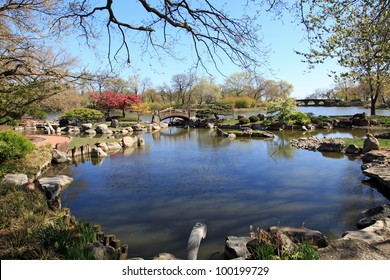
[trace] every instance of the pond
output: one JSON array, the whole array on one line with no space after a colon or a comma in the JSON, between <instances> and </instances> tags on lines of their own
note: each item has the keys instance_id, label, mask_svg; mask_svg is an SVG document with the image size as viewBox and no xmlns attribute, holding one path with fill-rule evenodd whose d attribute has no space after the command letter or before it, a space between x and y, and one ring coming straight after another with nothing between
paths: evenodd
<instances>
[{"instance_id":1,"label":"pond","mask_svg":"<svg viewBox=\"0 0 390 280\"><path fill-rule=\"evenodd\" d=\"M334 153L322 153L295 149L287 143L293 137L306 137L311 135L295 131L278 132L274 140L246 139L231 140L216 136L214 130L202 129L187 129L170 127L159 132L142 134L146 144L143 148L127 149L111 155L98 162L89 160L73 164L67 172L75 179L62 195L62 207L70 207L73 215L84 221L102 225L104 233L115 234L124 243L129 244L129 257L139 256L148 259L161 252L169 252L180 258L186 258L186 243L193 226L198 220L208 225L207 238L201 242L198 259L208 259L214 253L223 251L225 239L228 235L249 236L249 226L266 228L275 225L299 227L303 225L308 228L319 230L330 238L341 235L345 230L355 230L358 216L361 211L388 202L388 198L376 189L363 182L365 178L360 169L361 161ZM332 137L337 135L363 137L364 131L338 130L328 134L324 131L319 130L311 134Z\"/></svg>"},{"instance_id":2,"label":"pond","mask_svg":"<svg viewBox=\"0 0 390 280\"><path fill-rule=\"evenodd\" d=\"M370 109L361 107L335 107L313 106L301 106L297 108L304 113L312 113L318 116L322 115L323 116L349 116L353 115L357 113L361 113L365 112L366 116L370 116ZM239 112L234 114L235 119L239 114L247 117L261 113L266 113L266 111L259 110L261 111ZM390 110L386 109L376 109L376 115L381 116L390 116Z\"/></svg>"}]
</instances>

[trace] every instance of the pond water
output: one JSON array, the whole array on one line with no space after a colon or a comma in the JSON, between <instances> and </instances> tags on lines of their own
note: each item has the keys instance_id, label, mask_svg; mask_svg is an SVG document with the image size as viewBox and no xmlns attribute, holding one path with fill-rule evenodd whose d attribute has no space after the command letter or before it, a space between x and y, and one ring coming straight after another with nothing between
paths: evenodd
<instances>
[{"instance_id":1,"label":"pond water","mask_svg":"<svg viewBox=\"0 0 390 280\"><path fill-rule=\"evenodd\" d=\"M198 220L208 225L207 238L202 241L198 259L209 259L214 252L223 252L226 235L249 235L249 226L266 228L275 225L299 227L303 225L308 228L319 230L330 238L341 235L345 230L355 230L358 214L363 210L389 202L387 196L363 182L365 178L360 169L361 161L334 153L322 153L296 149L288 145L289 139L296 137L307 137L311 135L292 131L279 132L273 140L241 139L230 140L216 136L214 130L176 128L170 127L159 132L142 134L146 147L127 149L109 156L100 161L75 162L67 171L75 180L62 194L62 207L70 207L73 215L84 221L102 225L104 232L114 234L124 243L129 244L129 257L138 256L148 259L161 252L169 252L180 258L186 258L186 243L193 226ZM321 137L348 136L362 137L365 132L358 130L340 130L329 133L319 130L311 134Z\"/></svg>"},{"instance_id":2,"label":"pond water","mask_svg":"<svg viewBox=\"0 0 390 280\"><path fill-rule=\"evenodd\" d=\"M353 115L357 113L361 113L365 112L366 115L370 116L370 109L361 107L335 107L313 106L303 106L297 108L304 113L312 113L318 116L322 115L323 116L338 116L349 115L347 116ZM264 114L267 112L264 110L256 110L250 111L244 110L242 111L238 110L238 111L229 116L224 116L230 118L237 118L238 115L243 115L247 117L254 115L260 114ZM390 116L390 109L376 109L376 115L381 116ZM142 121L150 122L152 118L152 115L141 116ZM136 113L127 113L127 116L130 117L137 118Z\"/></svg>"},{"instance_id":3,"label":"pond water","mask_svg":"<svg viewBox=\"0 0 390 280\"><path fill-rule=\"evenodd\" d=\"M353 115L357 113L361 113L365 112L366 115L370 116L370 109L361 107L334 107L314 106L302 106L297 108L304 113L312 113L318 116L322 115L323 116L345 116L343 115L349 116ZM260 111L246 112L239 112L234 114L234 117L237 117L239 114L247 116L247 117L261 113L266 113L266 111ZM390 116L390 110L386 109L376 109L376 115L381 116Z\"/></svg>"}]
</instances>

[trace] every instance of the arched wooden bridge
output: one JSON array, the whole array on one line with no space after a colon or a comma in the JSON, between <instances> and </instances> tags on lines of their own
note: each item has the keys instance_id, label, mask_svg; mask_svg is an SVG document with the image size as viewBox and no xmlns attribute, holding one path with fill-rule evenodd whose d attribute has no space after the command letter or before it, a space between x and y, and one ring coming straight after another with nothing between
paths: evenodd
<instances>
[{"instance_id":1,"label":"arched wooden bridge","mask_svg":"<svg viewBox=\"0 0 390 280\"><path fill-rule=\"evenodd\" d=\"M341 101L342 100L336 99L314 99L308 98L306 99L296 99L297 104L304 104L304 106L331 106L335 105Z\"/></svg>"},{"instance_id":2,"label":"arched wooden bridge","mask_svg":"<svg viewBox=\"0 0 390 280\"><path fill-rule=\"evenodd\" d=\"M152 123L158 123L166 119L171 118L176 118L174 117L185 119L183 120L187 120L191 118L190 113L191 113L189 109L188 110L180 109L175 109L171 107L163 110L155 110L152 119Z\"/></svg>"}]
</instances>

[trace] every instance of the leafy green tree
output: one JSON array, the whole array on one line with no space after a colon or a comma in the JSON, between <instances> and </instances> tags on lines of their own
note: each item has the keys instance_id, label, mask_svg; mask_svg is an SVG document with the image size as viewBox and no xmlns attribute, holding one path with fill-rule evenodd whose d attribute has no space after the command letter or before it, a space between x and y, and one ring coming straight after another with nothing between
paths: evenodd
<instances>
[{"instance_id":1,"label":"leafy green tree","mask_svg":"<svg viewBox=\"0 0 390 280\"><path fill-rule=\"evenodd\" d=\"M194 87L192 89L192 94L197 103L201 105L202 104L209 104L218 100L221 98L221 90L219 86L215 84L212 77L201 77Z\"/></svg>"},{"instance_id":2,"label":"leafy green tree","mask_svg":"<svg viewBox=\"0 0 390 280\"><path fill-rule=\"evenodd\" d=\"M240 97L244 96L248 96L251 90L252 90L253 76L250 72L238 72L232 74L228 77L225 79L223 87L224 97L227 96Z\"/></svg>"},{"instance_id":3,"label":"leafy green tree","mask_svg":"<svg viewBox=\"0 0 390 280\"><path fill-rule=\"evenodd\" d=\"M278 123L283 126L289 124L294 114L298 109L295 99L291 98L281 99L283 98L279 98L274 101L268 103L267 114L273 115L272 116L272 118L277 119Z\"/></svg>"},{"instance_id":4,"label":"leafy green tree","mask_svg":"<svg viewBox=\"0 0 390 280\"><path fill-rule=\"evenodd\" d=\"M368 86L368 92L371 103L371 114L375 116L375 108L378 98L383 95L385 85L389 83L390 77L390 12L388 0L342 0L338 1L328 0L309 1L302 2L309 6L301 11L309 11L303 14L303 20L309 32L312 49L309 53L302 53L308 62L313 66L319 63L323 63L325 59L337 59L338 65L347 70L339 75L342 77L348 77L364 83Z\"/></svg>"},{"instance_id":5,"label":"leafy green tree","mask_svg":"<svg viewBox=\"0 0 390 280\"><path fill-rule=\"evenodd\" d=\"M346 101L346 102L354 100L365 100L366 98L363 93L359 88L359 83L351 79L345 78L341 78L343 79L339 79L333 90L334 90L334 98Z\"/></svg>"}]
</instances>

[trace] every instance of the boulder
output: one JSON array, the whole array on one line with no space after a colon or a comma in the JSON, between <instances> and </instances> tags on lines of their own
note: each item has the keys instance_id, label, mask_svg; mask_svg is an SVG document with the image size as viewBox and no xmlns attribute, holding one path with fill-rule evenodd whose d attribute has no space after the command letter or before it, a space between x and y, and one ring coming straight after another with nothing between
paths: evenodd
<instances>
[{"instance_id":1,"label":"boulder","mask_svg":"<svg viewBox=\"0 0 390 280\"><path fill-rule=\"evenodd\" d=\"M390 165L386 165L388 166L374 166L367 168L363 170L363 174L365 174L365 175L375 179L378 180L379 183L384 186L390 188Z\"/></svg>"},{"instance_id":2,"label":"boulder","mask_svg":"<svg viewBox=\"0 0 390 280\"><path fill-rule=\"evenodd\" d=\"M266 129L266 128L263 124L257 123L259 124L254 124L251 126L253 130L261 130L259 131Z\"/></svg>"},{"instance_id":3,"label":"boulder","mask_svg":"<svg viewBox=\"0 0 390 280\"><path fill-rule=\"evenodd\" d=\"M362 240L354 240L338 239L331 242L330 245L325 248L322 248L318 250L321 260L389 260L390 256L378 248L377 246L371 245L366 242Z\"/></svg>"},{"instance_id":4,"label":"boulder","mask_svg":"<svg viewBox=\"0 0 390 280\"><path fill-rule=\"evenodd\" d=\"M259 130L253 130L251 136L254 137L268 138L272 138L275 137L275 134L271 132L267 131Z\"/></svg>"},{"instance_id":5,"label":"boulder","mask_svg":"<svg viewBox=\"0 0 390 280\"><path fill-rule=\"evenodd\" d=\"M217 136L221 136L228 137L229 134L220 129L221 128L216 127L216 130Z\"/></svg>"},{"instance_id":6,"label":"boulder","mask_svg":"<svg viewBox=\"0 0 390 280\"><path fill-rule=\"evenodd\" d=\"M387 159L390 158L390 150L371 150L373 151L366 152L363 157L362 160L364 163L370 163L374 162L376 163L385 164L386 165L388 161Z\"/></svg>"},{"instance_id":7,"label":"boulder","mask_svg":"<svg viewBox=\"0 0 390 280\"><path fill-rule=\"evenodd\" d=\"M48 185L44 187L43 187L46 198L50 201L54 201L59 200L59 199L62 189L61 185L57 184L50 184L52 185Z\"/></svg>"},{"instance_id":8,"label":"boulder","mask_svg":"<svg viewBox=\"0 0 390 280\"><path fill-rule=\"evenodd\" d=\"M240 136L244 136L245 138L245 136L249 137L253 134L253 130L250 128L248 127L246 127L242 129L242 134L240 134Z\"/></svg>"},{"instance_id":9,"label":"boulder","mask_svg":"<svg viewBox=\"0 0 390 280\"><path fill-rule=\"evenodd\" d=\"M60 143L55 144L55 149L62 152L66 153L69 149L69 146L70 140L68 141L64 141Z\"/></svg>"},{"instance_id":10,"label":"boulder","mask_svg":"<svg viewBox=\"0 0 390 280\"><path fill-rule=\"evenodd\" d=\"M278 232L282 234L285 234L289 239L290 237L291 241L297 244L299 243L303 243L315 246L319 248L327 247L329 243L324 235L320 232L316 230L309 229L302 227L298 228L292 227L284 227L274 226L269 229L272 232Z\"/></svg>"},{"instance_id":11,"label":"boulder","mask_svg":"<svg viewBox=\"0 0 390 280\"><path fill-rule=\"evenodd\" d=\"M99 133L103 133L103 131L108 129L108 125L106 124L98 124L96 127L96 132Z\"/></svg>"},{"instance_id":12,"label":"boulder","mask_svg":"<svg viewBox=\"0 0 390 280\"><path fill-rule=\"evenodd\" d=\"M383 132L385 133L375 134L375 138L384 139L390 139L390 132Z\"/></svg>"},{"instance_id":13,"label":"boulder","mask_svg":"<svg viewBox=\"0 0 390 280\"><path fill-rule=\"evenodd\" d=\"M332 241L329 246L323 249L318 249L322 259L327 260L386 260L390 259L390 203L369 209L362 212L359 217L358 227L363 229L352 231L348 231L344 233L342 238Z\"/></svg>"},{"instance_id":14,"label":"boulder","mask_svg":"<svg viewBox=\"0 0 390 280\"><path fill-rule=\"evenodd\" d=\"M60 196L63 189L73 181L73 178L70 177L65 175L58 175L50 177L45 177L38 180L38 184L42 189L43 190L48 201L48 204L49 208L55 211L59 209L61 209L61 201Z\"/></svg>"},{"instance_id":15,"label":"boulder","mask_svg":"<svg viewBox=\"0 0 390 280\"><path fill-rule=\"evenodd\" d=\"M123 147L130 147L134 145L137 141L137 139L133 137L127 136L126 136L121 139L120 143L122 146Z\"/></svg>"},{"instance_id":16,"label":"boulder","mask_svg":"<svg viewBox=\"0 0 390 280\"><path fill-rule=\"evenodd\" d=\"M121 129L119 132L122 134L128 134L129 132L129 130L125 129Z\"/></svg>"},{"instance_id":17,"label":"boulder","mask_svg":"<svg viewBox=\"0 0 390 280\"><path fill-rule=\"evenodd\" d=\"M361 153L361 149L357 146L355 144L351 144L346 148L345 153L348 154L355 154L353 155L359 154Z\"/></svg>"},{"instance_id":18,"label":"boulder","mask_svg":"<svg viewBox=\"0 0 390 280\"><path fill-rule=\"evenodd\" d=\"M314 130L315 128L316 127L312 124L308 124L307 123L306 128L310 130Z\"/></svg>"},{"instance_id":19,"label":"boulder","mask_svg":"<svg viewBox=\"0 0 390 280\"><path fill-rule=\"evenodd\" d=\"M27 183L28 183L28 178L26 174L6 174L3 179L2 182L4 184L13 184L11 185L21 186Z\"/></svg>"},{"instance_id":20,"label":"boulder","mask_svg":"<svg viewBox=\"0 0 390 280\"><path fill-rule=\"evenodd\" d=\"M88 129L82 132L85 134L90 135L95 135L97 133L96 130L92 129Z\"/></svg>"},{"instance_id":21,"label":"boulder","mask_svg":"<svg viewBox=\"0 0 390 280\"><path fill-rule=\"evenodd\" d=\"M103 142L99 142L95 144L95 146L100 148L105 152L107 152L109 149L107 143Z\"/></svg>"},{"instance_id":22,"label":"boulder","mask_svg":"<svg viewBox=\"0 0 390 280\"><path fill-rule=\"evenodd\" d=\"M251 255L247 247L247 243L253 240L249 237L245 237L229 236L226 239L225 243L225 247L224 254L226 259L234 259L239 258L246 259L250 257Z\"/></svg>"},{"instance_id":23,"label":"boulder","mask_svg":"<svg viewBox=\"0 0 390 280\"><path fill-rule=\"evenodd\" d=\"M134 124L132 128L133 130L134 131L145 131L148 129L143 125L139 124L135 124L135 126Z\"/></svg>"},{"instance_id":24,"label":"boulder","mask_svg":"<svg viewBox=\"0 0 390 280\"><path fill-rule=\"evenodd\" d=\"M379 242L388 241L390 238L390 218L384 218L376 221L375 223L370 226L360 230L354 231L348 231L344 233L342 238L348 240L356 239L365 241L366 242L370 244L374 244Z\"/></svg>"},{"instance_id":25,"label":"boulder","mask_svg":"<svg viewBox=\"0 0 390 280\"><path fill-rule=\"evenodd\" d=\"M366 116L365 112L361 113L360 113L353 115L353 117L351 119L352 125L357 126L368 126L370 123Z\"/></svg>"},{"instance_id":26,"label":"boulder","mask_svg":"<svg viewBox=\"0 0 390 280\"><path fill-rule=\"evenodd\" d=\"M83 123L85 124L81 124L81 130L84 131L91 129L92 129L93 125L92 123Z\"/></svg>"},{"instance_id":27,"label":"boulder","mask_svg":"<svg viewBox=\"0 0 390 280\"><path fill-rule=\"evenodd\" d=\"M236 138L236 134L230 133L226 136L230 139L235 139Z\"/></svg>"},{"instance_id":28,"label":"boulder","mask_svg":"<svg viewBox=\"0 0 390 280\"><path fill-rule=\"evenodd\" d=\"M69 176L65 175L54 175L56 176L44 177L38 180L38 185L44 189L52 185L59 185L63 188L69 185L73 180L73 178Z\"/></svg>"},{"instance_id":29,"label":"boulder","mask_svg":"<svg viewBox=\"0 0 390 280\"><path fill-rule=\"evenodd\" d=\"M105 246L99 242L93 242L95 243L91 243L85 248L85 252L87 256L91 256L96 260L117 260L118 258L118 251L114 248L110 246Z\"/></svg>"},{"instance_id":30,"label":"boulder","mask_svg":"<svg viewBox=\"0 0 390 280\"><path fill-rule=\"evenodd\" d=\"M161 253L153 257L153 260L179 260L179 258L178 258L172 254L168 253Z\"/></svg>"},{"instance_id":31,"label":"boulder","mask_svg":"<svg viewBox=\"0 0 390 280\"><path fill-rule=\"evenodd\" d=\"M333 129L333 124L330 122L324 122L320 124L317 126L317 128L330 130Z\"/></svg>"},{"instance_id":32,"label":"boulder","mask_svg":"<svg viewBox=\"0 0 390 280\"><path fill-rule=\"evenodd\" d=\"M111 143L107 143L108 150L120 150L122 147L120 143L113 142Z\"/></svg>"},{"instance_id":33,"label":"boulder","mask_svg":"<svg viewBox=\"0 0 390 280\"><path fill-rule=\"evenodd\" d=\"M71 160L68 156L66 152L63 152L59 150L55 149L53 149L52 152L52 162L57 163L66 163L71 161Z\"/></svg>"},{"instance_id":34,"label":"boulder","mask_svg":"<svg viewBox=\"0 0 390 280\"><path fill-rule=\"evenodd\" d=\"M362 152L364 153L368 152L372 150L379 150L379 143L377 139L370 133L367 133L366 135L366 139L364 141L363 148Z\"/></svg>"},{"instance_id":35,"label":"boulder","mask_svg":"<svg viewBox=\"0 0 390 280\"><path fill-rule=\"evenodd\" d=\"M80 129L78 126L74 126L73 131L74 134L76 134L80 133L81 130Z\"/></svg>"},{"instance_id":36,"label":"boulder","mask_svg":"<svg viewBox=\"0 0 390 280\"><path fill-rule=\"evenodd\" d=\"M107 153L103 151L103 149L99 147L93 147L91 150L91 158L95 158L106 157L107 155Z\"/></svg>"},{"instance_id":37,"label":"boulder","mask_svg":"<svg viewBox=\"0 0 390 280\"><path fill-rule=\"evenodd\" d=\"M357 227L360 229L362 229L372 225L375 224L376 221L381 219L390 218L390 204L385 204L387 205L382 205L372 208L366 210L360 213L359 218L359 222L358 220Z\"/></svg>"},{"instance_id":38,"label":"boulder","mask_svg":"<svg viewBox=\"0 0 390 280\"><path fill-rule=\"evenodd\" d=\"M116 119L112 119L111 121L111 125L110 126L114 128L118 128L119 126L119 121Z\"/></svg>"},{"instance_id":39,"label":"boulder","mask_svg":"<svg viewBox=\"0 0 390 280\"><path fill-rule=\"evenodd\" d=\"M97 124L96 131L97 133L102 134L113 134L113 131L109 129L108 130L108 125L106 124L99 124L98 126Z\"/></svg>"},{"instance_id":40,"label":"boulder","mask_svg":"<svg viewBox=\"0 0 390 280\"><path fill-rule=\"evenodd\" d=\"M367 119L363 119L357 120L353 119L352 122L353 125L358 126L368 126L370 125L370 121Z\"/></svg>"},{"instance_id":41,"label":"boulder","mask_svg":"<svg viewBox=\"0 0 390 280\"><path fill-rule=\"evenodd\" d=\"M340 140L330 139L323 139L318 148L318 151L325 152L340 152L343 150L344 146L344 141Z\"/></svg>"}]
</instances>

